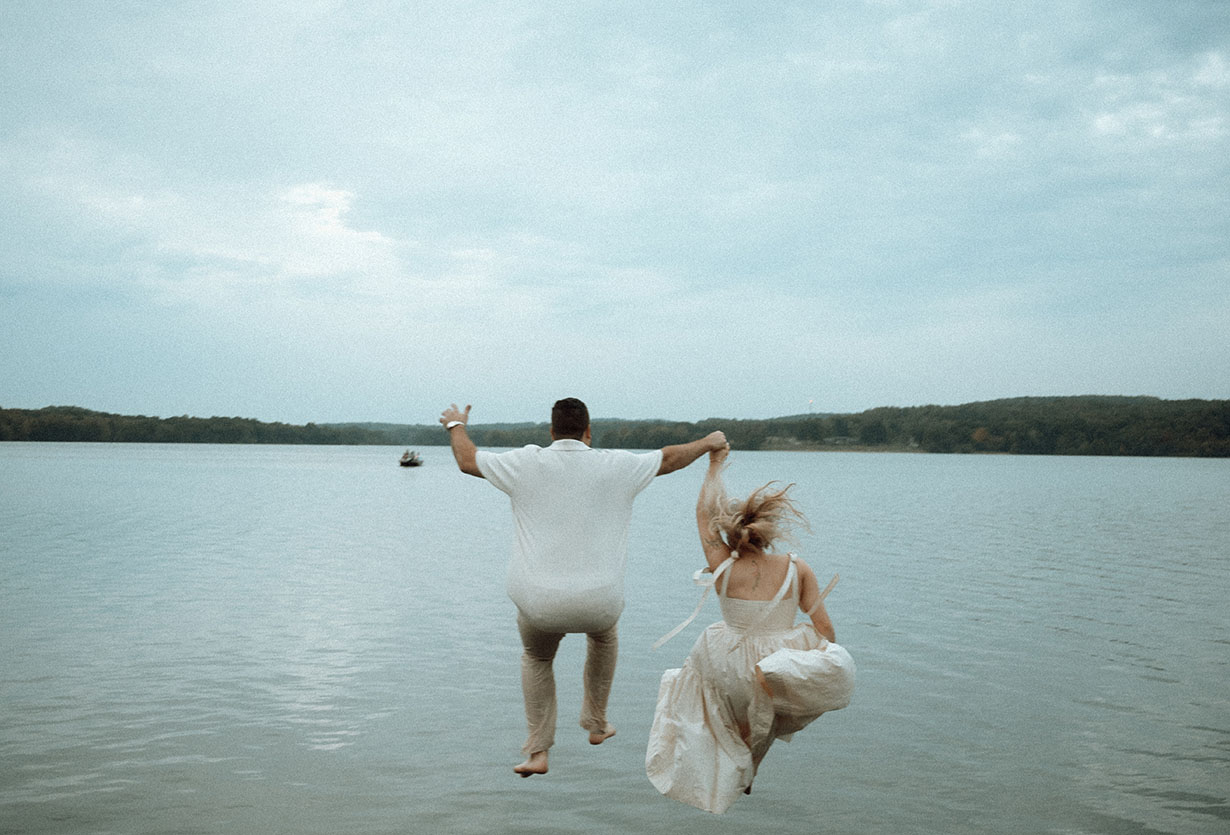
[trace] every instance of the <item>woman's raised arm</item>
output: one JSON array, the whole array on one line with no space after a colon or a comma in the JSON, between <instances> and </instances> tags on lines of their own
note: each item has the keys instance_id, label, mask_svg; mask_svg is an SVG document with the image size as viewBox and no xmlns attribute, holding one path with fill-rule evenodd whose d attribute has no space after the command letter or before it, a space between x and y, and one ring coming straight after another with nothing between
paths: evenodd
<instances>
[{"instance_id":1,"label":"woman's raised arm","mask_svg":"<svg viewBox=\"0 0 1230 835\"><path fill-rule=\"evenodd\" d=\"M698 531L709 569L714 570L730 556L729 549L716 531L712 530L711 524L716 515L723 509L726 502L726 492L721 476L730 449L728 444L709 453L709 465L697 499L696 514Z\"/></svg>"}]
</instances>

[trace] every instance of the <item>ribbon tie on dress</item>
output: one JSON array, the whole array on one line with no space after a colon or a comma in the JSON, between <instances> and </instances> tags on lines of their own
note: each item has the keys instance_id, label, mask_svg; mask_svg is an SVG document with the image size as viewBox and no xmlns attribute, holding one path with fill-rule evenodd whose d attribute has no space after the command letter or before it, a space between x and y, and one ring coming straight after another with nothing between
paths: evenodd
<instances>
[{"instance_id":1,"label":"ribbon tie on dress","mask_svg":"<svg viewBox=\"0 0 1230 835\"><path fill-rule=\"evenodd\" d=\"M652 649L656 650L677 635L697 618L702 610L710 590L715 589L719 576L726 572L738 557L738 552L732 550L731 555L710 573L704 568L693 573L693 582L704 588L701 598L693 611L685 620L659 639L652 645ZM795 565L797 558L795 554L791 553L787 575L774 597L769 601L769 605L757 620L746 628L743 635L728 650L733 650L742 643L744 637L764 620L770 609L782 600L797 578ZM835 574L829 583L820 593L810 609L803 614L810 617L832 590L839 580L839 575Z\"/></svg>"},{"instance_id":2,"label":"ribbon tie on dress","mask_svg":"<svg viewBox=\"0 0 1230 835\"><path fill-rule=\"evenodd\" d=\"M652 649L656 650L677 635L697 618L702 610L710 590L715 589L717 578L731 566L737 557L737 552L732 552L732 556L723 561L717 568L710 573L705 569L696 570L693 575L693 582L704 589L701 598L693 611L685 620L659 639L652 645Z\"/></svg>"}]
</instances>

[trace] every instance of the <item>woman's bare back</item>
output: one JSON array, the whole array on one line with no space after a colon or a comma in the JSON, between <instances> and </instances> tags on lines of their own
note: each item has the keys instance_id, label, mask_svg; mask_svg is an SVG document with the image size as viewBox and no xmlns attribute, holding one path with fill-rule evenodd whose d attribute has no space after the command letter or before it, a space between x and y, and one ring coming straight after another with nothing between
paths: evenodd
<instances>
[{"instance_id":1,"label":"woman's bare back","mask_svg":"<svg viewBox=\"0 0 1230 835\"><path fill-rule=\"evenodd\" d=\"M727 597L738 599L753 600L771 600L785 580L791 557L787 554L747 554L734 561L728 570L729 582L719 577L718 584Z\"/></svg>"}]
</instances>

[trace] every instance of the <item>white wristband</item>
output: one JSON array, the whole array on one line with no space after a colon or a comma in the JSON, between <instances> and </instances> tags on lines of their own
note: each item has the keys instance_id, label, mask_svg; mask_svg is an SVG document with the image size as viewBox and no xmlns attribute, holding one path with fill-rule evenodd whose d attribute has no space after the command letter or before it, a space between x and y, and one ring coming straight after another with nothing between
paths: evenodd
<instances>
[{"instance_id":1,"label":"white wristband","mask_svg":"<svg viewBox=\"0 0 1230 835\"><path fill-rule=\"evenodd\" d=\"M466 426L465 422L458 420L453 420L445 424L446 431L450 431L454 428L458 426Z\"/></svg>"}]
</instances>

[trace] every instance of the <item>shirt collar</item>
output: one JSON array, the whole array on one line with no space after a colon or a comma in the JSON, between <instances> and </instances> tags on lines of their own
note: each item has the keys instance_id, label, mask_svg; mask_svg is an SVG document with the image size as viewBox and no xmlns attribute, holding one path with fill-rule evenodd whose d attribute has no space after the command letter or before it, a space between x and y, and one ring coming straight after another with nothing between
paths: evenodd
<instances>
[{"instance_id":1,"label":"shirt collar","mask_svg":"<svg viewBox=\"0 0 1230 835\"><path fill-rule=\"evenodd\" d=\"M581 441L576 439L565 438L556 440L547 448L549 449L564 451L587 450L591 448Z\"/></svg>"}]
</instances>

